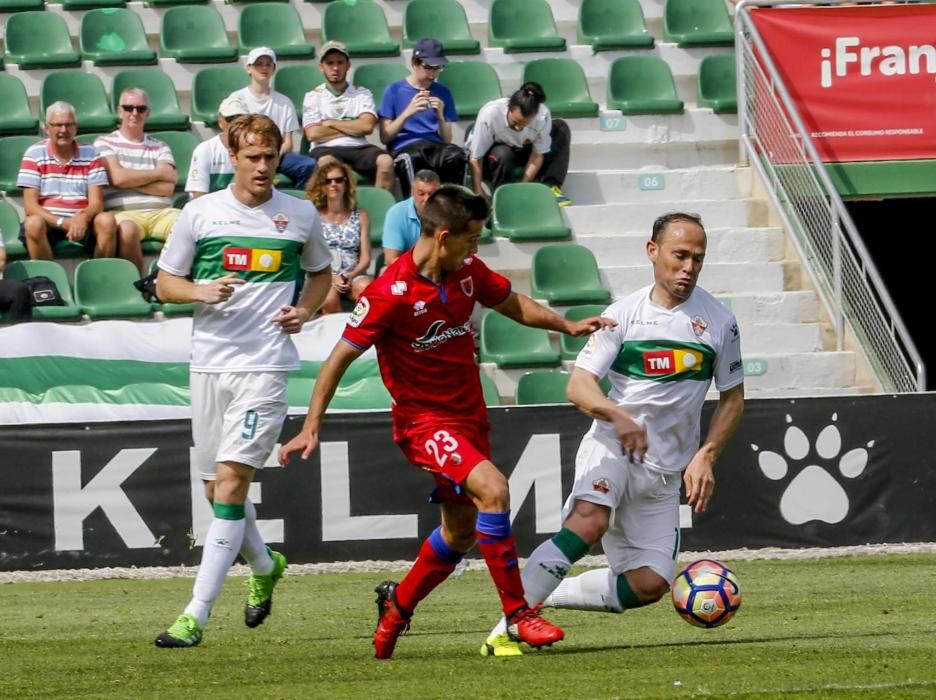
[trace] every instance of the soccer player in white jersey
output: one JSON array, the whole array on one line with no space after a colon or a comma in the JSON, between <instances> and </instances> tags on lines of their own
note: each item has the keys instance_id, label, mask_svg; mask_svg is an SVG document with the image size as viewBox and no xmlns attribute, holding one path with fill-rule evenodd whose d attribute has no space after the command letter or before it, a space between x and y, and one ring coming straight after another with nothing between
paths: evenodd
<instances>
[{"instance_id":1,"label":"soccer player in white jersey","mask_svg":"<svg viewBox=\"0 0 936 700\"><path fill-rule=\"evenodd\" d=\"M255 470L264 466L278 438L287 412L286 374L300 366L298 353L288 334L297 334L325 299L331 284L331 255L323 237L319 215L312 204L272 189L283 135L269 117L255 114L238 118L228 132L235 173L233 182L227 189L197 198L184 208L158 262L157 290L161 300L179 303L198 302L193 321L191 373L193 452L215 514L207 532L191 601L172 626L157 636L155 643L161 647L184 647L197 645L227 573L239 552L251 568L245 619L248 628L261 624L270 612L273 588L287 566L284 555L267 549L257 528L255 507L246 496ZM297 304L292 302L302 269L308 274Z\"/></svg>"},{"instance_id":2,"label":"soccer player in white jersey","mask_svg":"<svg viewBox=\"0 0 936 700\"><path fill-rule=\"evenodd\" d=\"M734 316L708 292L696 286L706 252L706 235L699 216L674 212L657 218L646 248L654 273L654 283L610 305L602 315L618 323L591 336L577 359L566 391L570 400L595 420L577 452L574 484L563 510L563 526L559 533L535 549L521 574L528 604L617 613L657 601L668 591L679 547L679 506L680 474L684 483L688 502L699 513L707 508L714 490L713 466L742 418L744 395L739 331ZM508 656L522 653L518 645L507 638L502 620L481 647L482 655ZM573 564L600 541L610 566L565 579ZM713 377L720 397L704 442L700 443L700 418L704 400ZM598 383L607 374L613 388L606 398Z\"/></svg>"}]
</instances>

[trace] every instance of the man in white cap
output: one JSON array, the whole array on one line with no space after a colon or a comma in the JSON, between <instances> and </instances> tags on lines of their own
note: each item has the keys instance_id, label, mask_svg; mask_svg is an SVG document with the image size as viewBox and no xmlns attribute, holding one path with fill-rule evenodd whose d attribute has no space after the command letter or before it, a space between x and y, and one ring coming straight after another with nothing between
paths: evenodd
<instances>
[{"instance_id":1,"label":"man in white cap","mask_svg":"<svg viewBox=\"0 0 936 700\"><path fill-rule=\"evenodd\" d=\"M278 127L283 137L278 172L288 176L295 188L302 189L315 167L315 159L293 152L294 141L293 134L299 131L300 127L295 108L291 100L286 95L271 89L271 82L276 69L276 54L270 47L256 47L249 52L247 59L246 70L250 78L250 84L246 87L231 93L230 97L237 97L241 99L251 114L259 113L270 117Z\"/></svg>"},{"instance_id":2,"label":"man in white cap","mask_svg":"<svg viewBox=\"0 0 936 700\"><path fill-rule=\"evenodd\" d=\"M229 150L228 133L231 123L236 117L249 114L249 109L239 97L229 96L221 102L218 112L218 121L221 132L212 138L199 144L193 152L185 189L193 199L208 193L226 188L233 178L234 169Z\"/></svg>"}]
</instances>

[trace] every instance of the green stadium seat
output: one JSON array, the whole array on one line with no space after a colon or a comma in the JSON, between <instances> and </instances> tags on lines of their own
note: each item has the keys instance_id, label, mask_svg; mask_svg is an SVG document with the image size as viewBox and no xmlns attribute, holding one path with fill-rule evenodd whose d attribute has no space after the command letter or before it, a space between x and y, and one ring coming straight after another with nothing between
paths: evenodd
<instances>
[{"instance_id":1,"label":"green stadium seat","mask_svg":"<svg viewBox=\"0 0 936 700\"><path fill-rule=\"evenodd\" d=\"M561 370L540 369L524 373L518 380L515 395L516 405L556 404L569 403L566 394L566 388L568 384L569 376L568 372Z\"/></svg>"},{"instance_id":2,"label":"green stadium seat","mask_svg":"<svg viewBox=\"0 0 936 700\"><path fill-rule=\"evenodd\" d=\"M35 10L40 11L44 9L44 0L0 0L0 13L9 13Z\"/></svg>"},{"instance_id":3,"label":"green stadium seat","mask_svg":"<svg viewBox=\"0 0 936 700\"><path fill-rule=\"evenodd\" d=\"M282 93L291 99L296 109L300 123L302 118L304 95L325 81L324 77L319 69L309 63L303 63L295 65L286 65L278 69L274 74L272 82L272 88ZM302 152L306 153L308 148L304 148Z\"/></svg>"},{"instance_id":4,"label":"green stadium seat","mask_svg":"<svg viewBox=\"0 0 936 700\"><path fill-rule=\"evenodd\" d=\"M561 51L566 49L566 41L557 32L552 12L546 0L494 0L490 8L488 23L488 45L492 47L500 47L507 53L550 51Z\"/></svg>"},{"instance_id":5,"label":"green stadium seat","mask_svg":"<svg viewBox=\"0 0 936 700\"><path fill-rule=\"evenodd\" d=\"M0 136L23 134L38 135L39 120L32 112L25 87L18 77L4 72L0 74Z\"/></svg>"},{"instance_id":6,"label":"green stadium seat","mask_svg":"<svg viewBox=\"0 0 936 700\"><path fill-rule=\"evenodd\" d=\"M391 398L382 381L377 363L373 360L357 360L350 365L339 383L329 408L347 410L388 409L391 403ZM303 362L300 370L288 373L287 390L287 401L289 406L307 407L321 366L320 362Z\"/></svg>"},{"instance_id":7,"label":"green stadium seat","mask_svg":"<svg viewBox=\"0 0 936 700\"><path fill-rule=\"evenodd\" d=\"M230 93L245 87L249 84L249 77L241 66L207 67L199 71L195 76L192 83L192 120L201 121L208 125L217 128L217 112L220 104Z\"/></svg>"},{"instance_id":8,"label":"green stadium seat","mask_svg":"<svg viewBox=\"0 0 936 700\"><path fill-rule=\"evenodd\" d=\"M173 317L171 316L191 315L194 311L197 305L193 303L180 304L174 303L162 303L156 302L151 304L152 311L161 311L166 316ZM153 259L149 266L148 274L152 274L158 270L157 263L159 259ZM155 251L147 251L145 245L146 241L144 241L144 253L149 252L157 252ZM162 249L161 241L159 248Z\"/></svg>"},{"instance_id":9,"label":"green stadium seat","mask_svg":"<svg viewBox=\"0 0 936 700\"><path fill-rule=\"evenodd\" d=\"M55 284L64 303L62 306L45 306L33 308L33 317L37 320L56 320L79 319L82 314L80 307L75 302L65 269L60 263L49 260L23 260L9 263L4 273L5 278L20 280L36 276L46 276Z\"/></svg>"},{"instance_id":10,"label":"green stadium seat","mask_svg":"<svg viewBox=\"0 0 936 700\"><path fill-rule=\"evenodd\" d=\"M79 71L54 71L46 74L40 88L40 114L44 114L48 106L57 101L65 101L74 106L80 131L86 134L105 132L114 129L118 122L116 115L112 112L103 82L96 74Z\"/></svg>"},{"instance_id":11,"label":"green stadium seat","mask_svg":"<svg viewBox=\"0 0 936 700\"><path fill-rule=\"evenodd\" d=\"M579 43L591 45L594 52L613 50L652 48L655 42L648 30L639 0L583 0L579 10L577 30Z\"/></svg>"},{"instance_id":12,"label":"green stadium seat","mask_svg":"<svg viewBox=\"0 0 936 700\"><path fill-rule=\"evenodd\" d=\"M21 69L77 67L81 62L81 56L72 47L69 31L62 16L53 12L37 11L25 11L16 13L7 18L5 33L5 59L7 63L18 64Z\"/></svg>"},{"instance_id":13,"label":"green stadium seat","mask_svg":"<svg viewBox=\"0 0 936 700\"><path fill-rule=\"evenodd\" d=\"M118 258L99 258L81 261L77 266L74 273L75 299L78 306L93 320L108 318L131 317L146 317L152 314L151 304L144 300L133 284L139 277L139 273L134 265L126 260Z\"/></svg>"},{"instance_id":14,"label":"green stadium seat","mask_svg":"<svg viewBox=\"0 0 936 700\"><path fill-rule=\"evenodd\" d=\"M575 337L564 334L560 334L560 353L562 361L575 360L581 350L587 342L588 337ZM608 306L604 304L586 304L571 307L564 312L564 317L570 321L579 321L594 316L599 316Z\"/></svg>"},{"instance_id":15,"label":"green stadium seat","mask_svg":"<svg viewBox=\"0 0 936 700\"><path fill-rule=\"evenodd\" d=\"M40 140L38 136L21 135L23 136L9 136L0 138L0 192L8 194L20 194L20 190L16 184L23 154L28 147Z\"/></svg>"},{"instance_id":16,"label":"green stadium seat","mask_svg":"<svg viewBox=\"0 0 936 700\"><path fill-rule=\"evenodd\" d=\"M141 88L147 92L150 106L150 112L146 124L147 130L187 130L189 126L189 117L181 111L181 107L176 89L170 77L162 71L149 69L129 69L116 74L113 79L111 94L112 109L117 113L119 107L118 103L121 93L128 88Z\"/></svg>"},{"instance_id":17,"label":"green stadium seat","mask_svg":"<svg viewBox=\"0 0 936 700\"><path fill-rule=\"evenodd\" d=\"M276 54L278 61L293 59L312 59L315 54L315 48L305 38L302 21L297 10L289 4L281 2L267 3L262 2L245 5L240 13L238 25L238 49L241 54L247 54L252 49L259 46L266 46L272 48Z\"/></svg>"},{"instance_id":18,"label":"green stadium seat","mask_svg":"<svg viewBox=\"0 0 936 700\"><path fill-rule=\"evenodd\" d=\"M547 331L522 325L499 313L491 311L484 315L481 323L480 358L481 362L494 362L501 368L547 366L557 366L560 361L560 353L552 348Z\"/></svg>"},{"instance_id":19,"label":"green stadium seat","mask_svg":"<svg viewBox=\"0 0 936 700\"><path fill-rule=\"evenodd\" d=\"M127 0L61 0L62 9L67 11L86 10L104 9L125 8Z\"/></svg>"},{"instance_id":20,"label":"green stadium seat","mask_svg":"<svg viewBox=\"0 0 936 700\"><path fill-rule=\"evenodd\" d=\"M560 58L545 58L532 61L524 66L521 82L535 81L541 84L547 97L546 103L553 117L594 117L598 115L599 105L591 99L586 78L583 69L575 60Z\"/></svg>"},{"instance_id":21,"label":"green stadium seat","mask_svg":"<svg viewBox=\"0 0 936 700\"><path fill-rule=\"evenodd\" d=\"M540 246L533 255L531 277L532 293L535 298L546 300L552 305L588 303L606 303L610 298L610 292L603 286L595 257L588 248L573 243Z\"/></svg>"},{"instance_id":22,"label":"green stadium seat","mask_svg":"<svg viewBox=\"0 0 936 700\"><path fill-rule=\"evenodd\" d=\"M666 0L663 19L664 41L677 43L679 47L722 45L732 45L734 41L734 32L730 16L724 0Z\"/></svg>"},{"instance_id":23,"label":"green stadium seat","mask_svg":"<svg viewBox=\"0 0 936 700\"><path fill-rule=\"evenodd\" d=\"M441 42L447 55L480 54L480 42L472 36L465 11L461 4L455 0L410 0L405 7L403 21L403 46L411 49L420 38L432 37Z\"/></svg>"},{"instance_id":24,"label":"green stadium seat","mask_svg":"<svg viewBox=\"0 0 936 700\"><path fill-rule=\"evenodd\" d=\"M495 382L485 372L480 371L479 375L480 377L484 400L487 406L501 406L501 401L499 391Z\"/></svg>"},{"instance_id":25,"label":"green stadium seat","mask_svg":"<svg viewBox=\"0 0 936 700\"><path fill-rule=\"evenodd\" d=\"M0 231L6 252L7 261L15 260L27 257L28 255L25 245L19 239L19 234L21 223L16 209L8 202L4 200L0 200Z\"/></svg>"},{"instance_id":26,"label":"green stadium seat","mask_svg":"<svg viewBox=\"0 0 936 700\"><path fill-rule=\"evenodd\" d=\"M386 16L382 8L372 0L356 0L356 2L331 2L324 10L322 21L322 43L337 40L345 44L352 58L369 57L398 56L400 52L400 45L391 37Z\"/></svg>"},{"instance_id":27,"label":"green stadium seat","mask_svg":"<svg viewBox=\"0 0 936 700\"><path fill-rule=\"evenodd\" d=\"M379 110L385 88L390 84L404 78L409 74L409 70L401 63L391 63L372 63L359 66L354 69L352 79L354 85L367 88L373 93L375 104Z\"/></svg>"},{"instance_id":28,"label":"green stadium seat","mask_svg":"<svg viewBox=\"0 0 936 700\"><path fill-rule=\"evenodd\" d=\"M568 240L572 232L563 219L554 194L548 186L540 183L509 183L495 189L493 200L493 235L501 237L506 237L515 240Z\"/></svg>"},{"instance_id":29,"label":"green stadium seat","mask_svg":"<svg viewBox=\"0 0 936 700\"><path fill-rule=\"evenodd\" d=\"M452 93L457 114L460 119L472 118L476 117L481 107L488 101L502 97L501 84L496 71L491 64L481 61L458 61L447 64L444 71L439 75L438 82L447 87Z\"/></svg>"},{"instance_id":30,"label":"green stadium seat","mask_svg":"<svg viewBox=\"0 0 936 700\"><path fill-rule=\"evenodd\" d=\"M235 61L238 55L237 50L230 43L223 20L219 12L211 5L204 6L193 5L170 7L163 15L160 36L160 56L172 58L181 63L214 63Z\"/></svg>"},{"instance_id":31,"label":"green stadium seat","mask_svg":"<svg viewBox=\"0 0 936 700\"><path fill-rule=\"evenodd\" d=\"M146 5L152 7L169 7L181 5L193 5L206 3L209 0L144 0Z\"/></svg>"},{"instance_id":32,"label":"green stadium seat","mask_svg":"<svg viewBox=\"0 0 936 700\"><path fill-rule=\"evenodd\" d=\"M300 189L283 187L276 187L280 192L298 199L306 199L306 195L304 190Z\"/></svg>"},{"instance_id":33,"label":"green stadium seat","mask_svg":"<svg viewBox=\"0 0 936 700\"><path fill-rule=\"evenodd\" d=\"M93 9L82 16L79 32L79 41L81 54L84 59L93 61L95 65L105 66L118 65L150 65L158 63L156 52L149 47L142 22L138 14L132 10L121 7L115 8Z\"/></svg>"},{"instance_id":34,"label":"green stadium seat","mask_svg":"<svg viewBox=\"0 0 936 700\"><path fill-rule=\"evenodd\" d=\"M370 239L373 246L381 246L384 222L388 209L396 203L393 195L385 189L360 185L357 189L359 207L368 213L370 220Z\"/></svg>"},{"instance_id":35,"label":"green stadium seat","mask_svg":"<svg viewBox=\"0 0 936 700\"><path fill-rule=\"evenodd\" d=\"M684 102L678 98L674 80L670 67L664 60L656 56L626 56L617 59L612 63L609 75L607 109L620 109L623 114L631 115L640 114L681 114L684 110Z\"/></svg>"},{"instance_id":36,"label":"green stadium seat","mask_svg":"<svg viewBox=\"0 0 936 700\"><path fill-rule=\"evenodd\" d=\"M736 59L733 54L706 56L700 63L697 85L697 98L698 106L710 108L716 113L737 113L737 88Z\"/></svg>"},{"instance_id":37,"label":"green stadium seat","mask_svg":"<svg viewBox=\"0 0 936 700\"><path fill-rule=\"evenodd\" d=\"M149 133L152 137L162 140L168 144L175 160L178 177L176 189L183 190L187 178L193 152L201 140L191 131L160 131Z\"/></svg>"}]
</instances>

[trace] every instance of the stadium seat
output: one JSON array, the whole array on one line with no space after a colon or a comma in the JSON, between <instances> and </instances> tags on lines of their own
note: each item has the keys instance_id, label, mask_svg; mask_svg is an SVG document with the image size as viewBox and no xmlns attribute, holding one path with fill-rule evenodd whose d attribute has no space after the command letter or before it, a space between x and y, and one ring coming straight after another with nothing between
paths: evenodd
<instances>
[{"instance_id":1,"label":"stadium seat","mask_svg":"<svg viewBox=\"0 0 936 700\"><path fill-rule=\"evenodd\" d=\"M664 60L656 56L627 56L616 59L612 64L609 73L607 109L621 109L623 114L631 115L640 114L681 114L684 110L684 102L678 98L674 80L670 67Z\"/></svg>"},{"instance_id":2,"label":"stadium seat","mask_svg":"<svg viewBox=\"0 0 936 700\"><path fill-rule=\"evenodd\" d=\"M479 372L485 405L489 406L501 406L501 401L499 391L495 382L485 373L483 371Z\"/></svg>"},{"instance_id":3,"label":"stadium seat","mask_svg":"<svg viewBox=\"0 0 936 700\"><path fill-rule=\"evenodd\" d=\"M562 370L541 369L524 373L518 380L515 395L516 405L555 404L567 403L566 390L569 378L569 373Z\"/></svg>"},{"instance_id":4,"label":"stadium seat","mask_svg":"<svg viewBox=\"0 0 936 700\"><path fill-rule=\"evenodd\" d=\"M332 2L325 8L322 20L322 43L337 40L345 44L352 58L369 57L396 56L400 55L400 45L391 38L387 19L382 8L372 0L356 0L356 2Z\"/></svg>"},{"instance_id":5,"label":"stadium seat","mask_svg":"<svg viewBox=\"0 0 936 700\"><path fill-rule=\"evenodd\" d=\"M8 261L27 257L27 251L25 246L19 239L19 233L21 224L19 216L15 208L8 201L0 200L0 232L6 252L6 256Z\"/></svg>"},{"instance_id":6,"label":"stadium seat","mask_svg":"<svg viewBox=\"0 0 936 700\"><path fill-rule=\"evenodd\" d=\"M393 195L385 189L360 185L357 189L359 207L368 213L370 220L370 239L373 246L382 246L382 232L387 210L396 203Z\"/></svg>"},{"instance_id":7,"label":"stadium seat","mask_svg":"<svg viewBox=\"0 0 936 700\"><path fill-rule=\"evenodd\" d=\"M472 36L465 11L461 4L455 0L410 0L405 7L403 21L403 46L411 49L420 38L432 37L441 42L447 55L480 54L480 42Z\"/></svg>"},{"instance_id":8,"label":"stadium seat","mask_svg":"<svg viewBox=\"0 0 936 700\"><path fill-rule=\"evenodd\" d=\"M160 36L160 56L172 58L181 63L208 63L229 62L237 60L237 50L230 43L223 20L219 12L211 5L201 6L194 5L170 7L163 15Z\"/></svg>"},{"instance_id":9,"label":"stadium seat","mask_svg":"<svg viewBox=\"0 0 936 700\"><path fill-rule=\"evenodd\" d=\"M409 74L409 70L401 63L391 63L372 63L361 65L355 68L352 75L352 81L354 85L367 88L373 93L375 104L379 111L384 90L389 84L405 78Z\"/></svg>"},{"instance_id":10,"label":"stadium seat","mask_svg":"<svg viewBox=\"0 0 936 700\"><path fill-rule=\"evenodd\" d=\"M93 320L107 318L151 316L152 312L151 304L144 300L133 284L139 277L139 273L134 265L126 260L118 258L98 258L81 261L77 266L74 273L75 299L78 306Z\"/></svg>"},{"instance_id":11,"label":"stadium seat","mask_svg":"<svg viewBox=\"0 0 936 700\"><path fill-rule=\"evenodd\" d=\"M62 16L53 12L37 11L16 12L6 19L5 38L5 59L7 63L18 64L21 69L76 67L81 64L81 57L72 47L69 31Z\"/></svg>"},{"instance_id":12,"label":"stadium seat","mask_svg":"<svg viewBox=\"0 0 936 700\"><path fill-rule=\"evenodd\" d=\"M207 125L217 128L217 111L221 101L232 92L247 86L249 82L249 76L240 66L207 67L199 71L195 76L192 83L192 120L201 121Z\"/></svg>"},{"instance_id":13,"label":"stadium seat","mask_svg":"<svg viewBox=\"0 0 936 700\"><path fill-rule=\"evenodd\" d=\"M84 10L107 9L125 8L128 0L61 0L62 9L67 11Z\"/></svg>"},{"instance_id":14,"label":"stadium seat","mask_svg":"<svg viewBox=\"0 0 936 700\"><path fill-rule=\"evenodd\" d=\"M493 235L501 237L506 237L515 240L569 240L572 231L564 221L552 190L542 183L509 183L495 189L493 200Z\"/></svg>"},{"instance_id":15,"label":"stadium seat","mask_svg":"<svg viewBox=\"0 0 936 700\"><path fill-rule=\"evenodd\" d=\"M588 248L574 243L555 244L538 247L533 256L531 276L532 293L535 298L545 300L552 305L560 305L584 303L604 303L610 299L610 292L603 286L594 255Z\"/></svg>"},{"instance_id":16,"label":"stadium seat","mask_svg":"<svg viewBox=\"0 0 936 700\"><path fill-rule=\"evenodd\" d=\"M501 86L496 70L491 64L481 61L460 61L447 64L444 71L439 75L438 82L447 87L452 93L457 114L460 119L472 118L476 117L481 107L488 101L502 97Z\"/></svg>"},{"instance_id":17,"label":"stadium seat","mask_svg":"<svg viewBox=\"0 0 936 700\"><path fill-rule=\"evenodd\" d=\"M40 114L44 114L48 106L57 101L65 101L74 106L79 127L79 131L86 134L104 132L114 129L118 121L110 106L103 82L96 74L79 71L54 71L46 74L40 88Z\"/></svg>"},{"instance_id":18,"label":"stadium seat","mask_svg":"<svg viewBox=\"0 0 936 700\"><path fill-rule=\"evenodd\" d=\"M204 4L208 0L145 0L145 4L152 7L169 7L179 5L189 5Z\"/></svg>"},{"instance_id":19,"label":"stadium seat","mask_svg":"<svg viewBox=\"0 0 936 700\"><path fill-rule=\"evenodd\" d=\"M715 113L737 113L737 94L736 59L734 54L723 54L704 57L700 64L697 85L697 101L699 107L711 108Z\"/></svg>"},{"instance_id":20,"label":"stadium seat","mask_svg":"<svg viewBox=\"0 0 936 700\"><path fill-rule=\"evenodd\" d=\"M147 92L150 106L150 112L146 124L147 130L188 130L190 117L182 112L176 89L170 77L162 71L149 69L131 69L122 71L114 76L111 93L111 103L114 113L118 112L118 101L122 92L128 88L141 88Z\"/></svg>"},{"instance_id":21,"label":"stadium seat","mask_svg":"<svg viewBox=\"0 0 936 700\"><path fill-rule=\"evenodd\" d=\"M734 41L734 33L729 13L724 0L666 0L663 19L664 41L676 43L681 47L717 45L732 45Z\"/></svg>"},{"instance_id":22,"label":"stadium seat","mask_svg":"<svg viewBox=\"0 0 936 700\"><path fill-rule=\"evenodd\" d=\"M494 0L489 12L488 27L488 45L492 47L502 47L505 53L512 53L542 51L561 51L566 49L566 41L557 32L552 12L546 0Z\"/></svg>"},{"instance_id":23,"label":"stadium seat","mask_svg":"<svg viewBox=\"0 0 936 700\"><path fill-rule=\"evenodd\" d=\"M55 320L76 319L80 317L82 313L73 296L64 267L60 263L49 260L23 260L9 263L4 273L5 278L20 280L36 276L46 276L54 283L64 303L62 306L41 306L33 308L33 317L37 320Z\"/></svg>"},{"instance_id":24,"label":"stadium seat","mask_svg":"<svg viewBox=\"0 0 936 700\"><path fill-rule=\"evenodd\" d=\"M609 50L648 48L654 47L654 39L648 30L639 0L583 0L579 10L577 30L579 43L591 45L594 52Z\"/></svg>"},{"instance_id":25,"label":"stadium seat","mask_svg":"<svg viewBox=\"0 0 936 700\"><path fill-rule=\"evenodd\" d=\"M0 191L7 194L19 194L20 191L16 184L17 179L23 154L28 147L41 139L37 136L22 135L24 136L8 136L0 139Z\"/></svg>"},{"instance_id":26,"label":"stadium seat","mask_svg":"<svg viewBox=\"0 0 936 700\"><path fill-rule=\"evenodd\" d=\"M40 11L44 9L44 0L0 0L0 13L9 13L35 10Z\"/></svg>"},{"instance_id":27,"label":"stadium seat","mask_svg":"<svg viewBox=\"0 0 936 700\"><path fill-rule=\"evenodd\" d=\"M562 361L575 360L582 348L586 343L589 337L575 337L564 334L560 334L560 353ZM569 307L564 314L564 317L570 321L576 322L592 316L598 316L607 308L605 304L585 305Z\"/></svg>"},{"instance_id":28,"label":"stadium seat","mask_svg":"<svg viewBox=\"0 0 936 700\"><path fill-rule=\"evenodd\" d=\"M545 366L557 366L560 360L559 352L552 348L547 331L522 325L497 312L490 311L484 315L481 323L480 354L480 362L494 362L501 368Z\"/></svg>"},{"instance_id":29,"label":"stadium seat","mask_svg":"<svg viewBox=\"0 0 936 700\"><path fill-rule=\"evenodd\" d=\"M186 182L191 161L192 153L201 140L192 131L160 131L149 134L153 137L166 142L169 146L174 158L178 175L176 190L183 190Z\"/></svg>"},{"instance_id":30,"label":"stadium seat","mask_svg":"<svg viewBox=\"0 0 936 700\"><path fill-rule=\"evenodd\" d=\"M184 304L155 302L150 304L153 311L161 311L166 316L172 316L191 315L194 311L196 307L196 303L188 303ZM148 270L148 275L156 272L158 268L157 264L158 258L151 261ZM148 252L146 249L144 240L144 253Z\"/></svg>"},{"instance_id":31,"label":"stadium seat","mask_svg":"<svg viewBox=\"0 0 936 700\"><path fill-rule=\"evenodd\" d=\"M303 63L294 65L286 65L278 69L274 74L272 82L272 88L282 93L291 99L296 109L298 120L302 121L303 102L305 94L324 82L324 77L319 69L310 63ZM306 153L308 148L304 148L301 152Z\"/></svg>"},{"instance_id":32,"label":"stadium seat","mask_svg":"<svg viewBox=\"0 0 936 700\"><path fill-rule=\"evenodd\" d=\"M23 134L37 135L40 121L32 112L25 88L19 78L11 74L3 72L0 76L0 136Z\"/></svg>"},{"instance_id":33,"label":"stadium seat","mask_svg":"<svg viewBox=\"0 0 936 700\"><path fill-rule=\"evenodd\" d=\"M79 32L79 41L81 54L84 59L93 61L95 65L105 66L116 65L151 65L157 62L156 52L149 47L142 22L138 14L132 10L121 8L92 9L82 16Z\"/></svg>"},{"instance_id":34,"label":"stadium seat","mask_svg":"<svg viewBox=\"0 0 936 700\"><path fill-rule=\"evenodd\" d=\"M546 103L553 117L594 117L598 115L599 105L591 99L585 74L580 65L573 60L561 58L544 58L525 63L521 84L532 80L541 84L547 97Z\"/></svg>"},{"instance_id":35,"label":"stadium seat","mask_svg":"<svg viewBox=\"0 0 936 700\"><path fill-rule=\"evenodd\" d=\"M373 360L357 360L350 365L341 380L329 405L330 409L358 410L375 409L386 409L390 407L391 398L382 381L377 363ZM287 384L287 401L289 406L307 407L322 363L303 361L300 370L289 372Z\"/></svg>"},{"instance_id":36,"label":"stadium seat","mask_svg":"<svg viewBox=\"0 0 936 700\"><path fill-rule=\"evenodd\" d=\"M304 190L300 189L283 187L276 187L282 193L298 199L306 199L306 195Z\"/></svg>"},{"instance_id":37,"label":"stadium seat","mask_svg":"<svg viewBox=\"0 0 936 700\"><path fill-rule=\"evenodd\" d=\"M315 48L305 38L302 21L298 12L291 4L279 2L271 3L260 2L246 5L240 12L238 27L238 49L241 54L247 54L253 47L266 46L273 49L279 61L291 59L312 59L315 54Z\"/></svg>"}]
</instances>

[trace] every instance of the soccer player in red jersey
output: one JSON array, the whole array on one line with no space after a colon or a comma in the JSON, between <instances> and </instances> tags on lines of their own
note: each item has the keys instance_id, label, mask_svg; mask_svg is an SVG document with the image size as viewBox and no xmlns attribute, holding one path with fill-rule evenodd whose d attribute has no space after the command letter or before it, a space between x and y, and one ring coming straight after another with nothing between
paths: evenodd
<instances>
[{"instance_id":1,"label":"soccer player in red jersey","mask_svg":"<svg viewBox=\"0 0 936 700\"><path fill-rule=\"evenodd\" d=\"M511 526L508 480L490 460L489 425L474 350L470 319L476 301L526 325L582 337L614 322L597 316L573 323L512 289L509 281L475 257L482 227L490 212L484 198L458 186L443 186L428 199L421 213L422 233L414 248L404 254L364 291L342 336L321 369L310 402L309 412L300 433L280 449L279 460L284 466L295 452L307 459L318 446L321 425L328 404L350 363L375 344L383 380L393 398L393 437L411 463L433 474L436 484L433 500L442 504L442 524L423 543L416 562L399 585L388 580L377 587L379 618L374 640L376 658L391 658L398 636L408 629L414 607L448 576L476 541L499 593L511 638L537 648L561 640L564 632L527 607L518 567L518 556Z\"/></svg>"}]
</instances>

